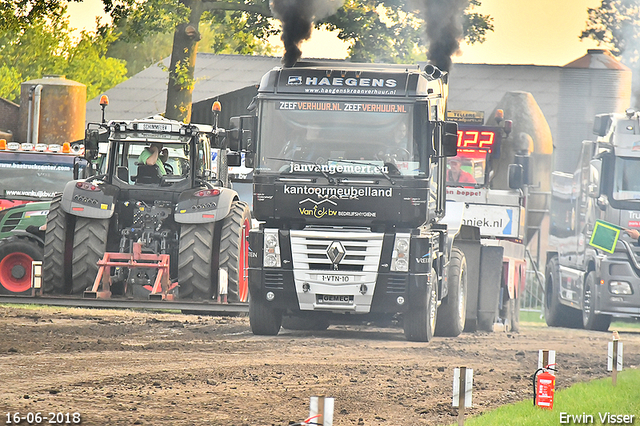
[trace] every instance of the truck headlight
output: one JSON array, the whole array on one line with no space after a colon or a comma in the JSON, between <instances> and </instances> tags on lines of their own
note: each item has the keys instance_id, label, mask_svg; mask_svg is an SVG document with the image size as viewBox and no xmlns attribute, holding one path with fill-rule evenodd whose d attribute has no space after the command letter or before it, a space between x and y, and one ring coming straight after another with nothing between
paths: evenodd
<instances>
[{"instance_id":1,"label":"truck headlight","mask_svg":"<svg viewBox=\"0 0 640 426\"><path fill-rule=\"evenodd\" d=\"M395 238L394 249L392 255L391 266L390 270L397 272L407 272L409 269L409 260L410 238L410 234L397 234Z\"/></svg>"},{"instance_id":2,"label":"truck headlight","mask_svg":"<svg viewBox=\"0 0 640 426\"><path fill-rule=\"evenodd\" d=\"M281 266L280 255L280 251L278 233L278 229L264 229L264 255L263 266L272 268Z\"/></svg>"},{"instance_id":3,"label":"truck headlight","mask_svg":"<svg viewBox=\"0 0 640 426\"><path fill-rule=\"evenodd\" d=\"M609 284L609 289L610 293L617 295L629 295L634 294L630 284L628 282L620 281L610 281Z\"/></svg>"}]
</instances>

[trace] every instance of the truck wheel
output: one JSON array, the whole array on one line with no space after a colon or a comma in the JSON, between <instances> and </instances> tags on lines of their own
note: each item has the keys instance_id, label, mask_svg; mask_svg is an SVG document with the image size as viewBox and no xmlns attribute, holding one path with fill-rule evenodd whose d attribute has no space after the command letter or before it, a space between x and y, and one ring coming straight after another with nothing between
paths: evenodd
<instances>
[{"instance_id":1,"label":"truck wheel","mask_svg":"<svg viewBox=\"0 0 640 426\"><path fill-rule=\"evenodd\" d=\"M595 295L596 279L594 271L590 271L585 279L585 282L583 286L583 300L582 319L584 328L590 330L603 331L607 331L610 325L612 318L610 315L597 314L594 312L595 308Z\"/></svg>"},{"instance_id":2,"label":"truck wheel","mask_svg":"<svg viewBox=\"0 0 640 426\"><path fill-rule=\"evenodd\" d=\"M102 259L106 250L106 245L108 234L109 219L105 219L99 220L81 217L77 217L73 242L72 269L72 294L81 294L86 290L92 287L96 279L99 268L97 262Z\"/></svg>"},{"instance_id":3,"label":"truck wheel","mask_svg":"<svg viewBox=\"0 0 640 426\"><path fill-rule=\"evenodd\" d=\"M205 223L203 224L183 225L181 230L178 261L179 259L178 274L179 292L180 298L188 298L196 300L211 300L212 296L212 283L214 262L212 258L213 251L214 223Z\"/></svg>"},{"instance_id":4,"label":"truck wheel","mask_svg":"<svg viewBox=\"0 0 640 426\"><path fill-rule=\"evenodd\" d=\"M451 256L447 272L448 274L448 294L443 302L437 311L437 325L435 332L435 336L455 337L461 334L464 328L466 320L467 280L466 263L466 258L459 248L454 247L451 252Z\"/></svg>"},{"instance_id":5,"label":"truck wheel","mask_svg":"<svg viewBox=\"0 0 640 426\"><path fill-rule=\"evenodd\" d=\"M45 238L42 277L43 279L43 293L68 293L66 283L71 282L71 263L73 234L72 217L68 216L61 207L61 197L59 196L52 200L47 218Z\"/></svg>"},{"instance_id":6,"label":"truck wheel","mask_svg":"<svg viewBox=\"0 0 640 426\"><path fill-rule=\"evenodd\" d=\"M251 330L254 335L277 335L282 325L282 312L278 309L273 308L269 306L269 302L251 297L249 300L249 317Z\"/></svg>"},{"instance_id":7,"label":"truck wheel","mask_svg":"<svg viewBox=\"0 0 640 426\"><path fill-rule=\"evenodd\" d=\"M230 213L224 219L221 232L220 243L220 249L219 268L225 268L228 273L228 302L246 302L248 295L248 277L247 273L248 261L248 237L251 224L250 210L247 203L240 201L234 201L231 207Z\"/></svg>"},{"instance_id":8,"label":"truck wheel","mask_svg":"<svg viewBox=\"0 0 640 426\"><path fill-rule=\"evenodd\" d=\"M282 328L290 330L324 331L331 325L328 319L321 317L303 317L290 315L288 316L284 316L282 320Z\"/></svg>"},{"instance_id":9,"label":"truck wheel","mask_svg":"<svg viewBox=\"0 0 640 426\"><path fill-rule=\"evenodd\" d=\"M427 342L432 339L436 327L437 319L437 276L435 270L432 268L430 283L426 284L428 286L424 300L420 301L413 306L411 306L404 316L404 334L408 341Z\"/></svg>"},{"instance_id":10,"label":"truck wheel","mask_svg":"<svg viewBox=\"0 0 640 426\"><path fill-rule=\"evenodd\" d=\"M573 309L561 304L558 296L560 281L558 273L559 267L557 257L553 256L548 262L546 268L546 278L544 298L544 312L545 320L548 326L578 328L582 326L580 311Z\"/></svg>"},{"instance_id":11,"label":"truck wheel","mask_svg":"<svg viewBox=\"0 0 640 426\"><path fill-rule=\"evenodd\" d=\"M43 252L42 248L37 242L27 238L20 238L16 236L11 236L2 240L0 244L0 289L5 293L20 293L27 292L31 287L31 276L32 260L41 261L43 258Z\"/></svg>"}]
</instances>

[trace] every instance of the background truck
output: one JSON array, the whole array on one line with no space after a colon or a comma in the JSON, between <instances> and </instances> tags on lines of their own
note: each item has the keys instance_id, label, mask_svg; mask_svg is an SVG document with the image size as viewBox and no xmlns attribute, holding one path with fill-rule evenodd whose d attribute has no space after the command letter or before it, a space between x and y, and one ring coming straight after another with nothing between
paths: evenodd
<instances>
[{"instance_id":1,"label":"background truck","mask_svg":"<svg viewBox=\"0 0 640 426\"><path fill-rule=\"evenodd\" d=\"M493 173L501 159L500 151L503 139L511 132L512 122L504 119L503 110L496 110L493 123L485 125L483 112L473 111L449 111L449 117L458 123L458 153L455 158L461 165L461 170L472 177L457 181L450 171L447 175L447 215L444 220L448 225L459 224L469 232L480 232L481 246L467 242L459 244L466 257L468 269L468 283L466 329L472 331L479 329L492 332L496 323L516 332L519 328L519 297L525 286L526 271L525 248L525 193L521 188L523 184L523 170L511 176L510 189L496 189L492 184Z\"/></svg>"},{"instance_id":2,"label":"background truck","mask_svg":"<svg viewBox=\"0 0 640 426\"><path fill-rule=\"evenodd\" d=\"M462 332L465 322L467 268L464 255L453 243L458 230L439 223L445 212L445 187L446 157L456 154L457 124L445 121L449 75L428 64L423 71L420 67L319 62L272 70L263 77L252 109L256 115L232 118L234 134L246 152L246 166L253 169L254 194L253 211L261 226L250 231L249 279L251 328L254 334L273 335L279 332L284 316L310 328L325 328L332 322L401 320L408 340L429 341L435 333L454 336Z\"/></svg>"},{"instance_id":3,"label":"background truck","mask_svg":"<svg viewBox=\"0 0 640 426\"><path fill-rule=\"evenodd\" d=\"M250 226L250 214L247 204L238 200L238 194L228 187L228 182L211 174L211 146L226 150L224 130L207 125L184 124L158 117L148 119L110 122L87 131L85 157L90 163L99 157L98 143L105 128L108 132L108 149L97 175L67 183L62 194L53 199L47 218L42 278L45 295L82 295L87 298L106 298L117 297L162 300L181 300L198 301L208 304L215 301L246 302L248 296L246 271L248 250L247 239ZM169 155L164 164L166 174L161 174L157 165L150 165L139 161L139 155L153 143L161 143Z\"/></svg>"},{"instance_id":4,"label":"background truck","mask_svg":"<svg viewBox=\"0 0 640 426\"><path fill-rule=\"evenodd\" d=\"M0 171L2 178L0 189L0 293L9 294L29 292L31 285L31 261L43 259L44 232L41 228L45 223L50 201L56 193L61 193L66 183L74 178L74 173L83 174L86 162L80 161L84 151L85 85L59 77L48 77L21 84L21 105L0 118L0 129L12 129L0 132Z\"/></svg>"},{"instance_id":5,"label":"background truck","mask_svg":"<svg viewBox=\"0 0 640 426\"><path fill-rule=\"evenodd\" d=\"M615 113L596 115L594 122L595 141L583 141L577 170L573 174L554 172L552 178L551 216L549 244L557 249L547 254L546 277L544 307L546 323L550 326L582 327L594 330L607 330L613 316L628 317L640 317L640 248L637 240L631 238L624 229L640 229L640 125L638 112L629 109L624 115ZM597 220L601 220L623 229L612 253L589 245Z\"/></svg>"}]
</instances>

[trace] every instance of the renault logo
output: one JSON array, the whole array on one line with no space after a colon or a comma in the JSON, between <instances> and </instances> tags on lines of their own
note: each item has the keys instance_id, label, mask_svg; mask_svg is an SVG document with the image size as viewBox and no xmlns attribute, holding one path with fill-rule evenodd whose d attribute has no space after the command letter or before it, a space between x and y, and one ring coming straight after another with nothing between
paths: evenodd
<instances>
[{"instance_id":1,"label":"renault logo","mask_svg":"<svg viewBox=\"0 0 640 426\"><path fill-rule=\"evenodd\" d=\"M329 259L333 264L336 269L337 266L345 256L345 250L342 244L338 241L333 241L327 250L327 255Z\"/></svg>"}]
</instances>

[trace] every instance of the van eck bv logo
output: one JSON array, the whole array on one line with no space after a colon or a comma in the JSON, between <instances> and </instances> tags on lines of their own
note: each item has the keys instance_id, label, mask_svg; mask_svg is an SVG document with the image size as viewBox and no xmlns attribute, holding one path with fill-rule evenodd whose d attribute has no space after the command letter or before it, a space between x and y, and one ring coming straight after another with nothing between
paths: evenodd
<instances>
[{"instance_id":1,"label":"van eck bv logo","mask_svg":"<svg viewBox=\"0 0 640 426\"><path fill-rule=\"evenodd\" d=\"M331 78L327 77L320 78L316 77L307 77L304 81L304 86L322 86L339 87L343 86L356 87L380 87L395 88L397 85L397 80L393 79L373 78L361 78L351 77L347 78L339 77L335 77ZM303 77L301 76L289 76L288 79L287 85L302 85Z\"/></svg>"}]
</instances>

